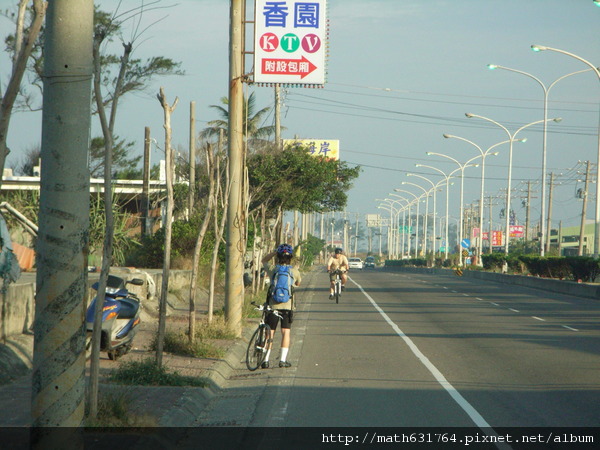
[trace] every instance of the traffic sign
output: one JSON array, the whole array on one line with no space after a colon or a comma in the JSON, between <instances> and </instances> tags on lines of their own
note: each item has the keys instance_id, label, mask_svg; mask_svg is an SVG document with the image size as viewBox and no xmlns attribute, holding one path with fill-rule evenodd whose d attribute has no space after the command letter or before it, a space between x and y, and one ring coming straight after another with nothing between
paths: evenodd
<instances>
[{"instance_id":1,"label":"traffic sign","mask_svg":"<svg viewBox=\"0 0 600 450\"><path fill-rule=\"evenodd\" d=\"M470 247L470 240L468 239L463 239L461 242L461 247L467 249Z\"/></svg>"}]
</instances>

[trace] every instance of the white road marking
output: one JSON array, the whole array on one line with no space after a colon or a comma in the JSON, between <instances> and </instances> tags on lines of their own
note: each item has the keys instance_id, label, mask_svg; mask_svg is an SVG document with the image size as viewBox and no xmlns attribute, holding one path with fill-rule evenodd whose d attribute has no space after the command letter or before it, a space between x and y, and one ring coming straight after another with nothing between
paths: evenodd
<instances>
[{"instance_id":1,"label":"white road marking","mask_svg":"<svg viewBox=\"0 0 600 450\"><path fill-rule=\"evenodd\" d=\"M561 326L567 329L572 331L576 331L576 332L580 330L564 325Z\"/></svg>"},{"instance_id":2,"label":"white road marking","mask_svg":"<svg viewBox=\"0 0 600 450\"><path fill-rule=\"evenodd\" d=\"M487 434L491 427L483 417L479 413L451 384L444 376L418 348L414 343L389 317L379 306L373 299L359 284L352 280L353 283L358 287L384 319L392 328L406 343L413 353L430 372L438 382L449 394L453 399L465 412L478 427Z\"/></svg>"},{"instance_id":3,"label":"white road marking","mask_svg":"<svg viewBox=\"0 0 600 450\"><path fill-rule=\"evenodd\" d=\"M536 316L531 316L532 318L537 320L540 321L545 321L545 319L540 318Z\"/></svg>"},{"instance_id":4,"label":"white road marking","mask_svg":"<svg viewBox=\"0 0 600 450\"><path fill-rule=\"evenodd\" d=\"M499 306L500 305L494 302L491 302L489 303L495 306Z\"/></svg>"},{"instance_id":5,"label":"white road marking","mask_svg":"<svg viewBox=\"0 0 600 450\"><path fill-rule=\"evenodd\" d=\"M511 308L508 309L516 313L518 313L521 311Z\"/></svg>"}]
</instances>

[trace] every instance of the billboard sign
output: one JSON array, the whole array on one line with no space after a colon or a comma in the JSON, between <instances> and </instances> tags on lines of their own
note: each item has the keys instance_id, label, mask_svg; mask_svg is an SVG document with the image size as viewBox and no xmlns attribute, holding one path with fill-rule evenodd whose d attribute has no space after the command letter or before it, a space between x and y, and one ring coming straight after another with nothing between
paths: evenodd
<instances>
[{"instance_id":1,"label":"billboard sign","mask_svg":"<svg viewBox=\"0 0 600 450\"><path fill-rule=\"evenodd\" d=\"M524 226L520 225L510 225L510 237L522 238L524 235Z\"/></svg>"},{"instance_id":2,"label":"billboard sign","mask_svg":"<svg viewBox=\"0 0 600 450\"><path fill-rule=\"evenodd\" d=\"M326 0L255 0L254 74L254 82L261 83L323 85L325 81L325 72L327 45L328 25L326 14Z\"/></svg>"},{"instance_id":3,"label":"billboard sign","mask_svg":"<svg viewBox=\"0 0 600 450\"><path fill-rule=\"evenodd\" d=\"M502 246L503 240L503 232L501 231L492 231L492 246L497 247Z\"/></svg>"},{"instance_id":4,"label":"billboard sign","mask_svg":"<svg viewBox=\"0 0 600 450\"><path fill-rule=\"evenodd\" d=\"M284 146L294 146L299 145L308 148L309 152L314 156L322 156L328 159L339 160L339 140L302 139L283 139Z\"/></svg>"}]
</instances>

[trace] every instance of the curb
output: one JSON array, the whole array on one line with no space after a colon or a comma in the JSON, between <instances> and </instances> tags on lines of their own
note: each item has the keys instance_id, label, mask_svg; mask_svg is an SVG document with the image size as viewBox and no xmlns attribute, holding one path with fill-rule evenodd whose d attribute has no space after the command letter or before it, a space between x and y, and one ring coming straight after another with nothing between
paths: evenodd
<instances>
[{"instance_id":1,"label":"curb","mask_svg":"<svg viewBox=\"0 0 600 450\"><path fill-rule=\"evenodd\" d=\"M185 391L175 405L167 412L159 418L159 426L164 427L192 427L196 419L206 407L221 391L233 372L239 368L239 364L245 360L245 355L248 341L256 326L252 325L244 328L241 338L230 347L224 358L217 361L209 368L206 371L205 377L209 385L203 388L190 388Z\"/></svg>"}]
</instances>

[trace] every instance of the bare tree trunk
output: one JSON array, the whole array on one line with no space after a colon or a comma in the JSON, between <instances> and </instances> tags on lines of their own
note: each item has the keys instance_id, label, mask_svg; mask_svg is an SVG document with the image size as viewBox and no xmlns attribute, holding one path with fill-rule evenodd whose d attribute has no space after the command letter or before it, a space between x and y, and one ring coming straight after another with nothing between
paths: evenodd
<instances>
[{"instance_id":1,"label":"bare tree trunk","mask_svg":"<svg viewBox=\"0 0 600 450\"><path fill-rule=\"evenodd\" d=\"M94 314L94 321L90 370L90 387L88 399L89 405L89 417L96 418L98 408L99 360L102 320L102 311L113 252L114 223L112 193L112 158L114 138L113 134L119 97L123 86L124 78L132 48L132 44L124 44L124 50L110 111L110 121L107 121L107 116L103 101L101 86L101 64L100 47L106 36L104 30L97 30L94 39L93 51L94 69L94 92L99 118L104 139L104 196L105 230L101 271Z\"/></svg>"},{"instance_id":2,"label":"bare tree trunk","mask_svg":"<svg viewBox=\"0 0 600 450\"><path fill-rule=\"evenodd\" d=\"M165 332L166 326L166 309L170 268L171 239L172 231L173 197L173 168L174 164L173 153L171 146L171 114L175 109L178 102L177 96L172 106L169 105L164 94L164 88L160 87L160 92L157 97L164 111L165 146L166 158L166 175L167 201L165 231L165 245L163 267L161 290L159 304L159 320L156 355L156 362L159 367L162 367L162 362Z\"/></svg>"},{"instance_id":3,"label":"bare tree trunk","mask_svg":"<svg viewBox=\"0 0 600 450\"><path fill-rule=\"evenodd\" d=\"M15 55L13 61L13 66L11 76L6 89L2 96L0 104L0 187L2 183L2 176L6 158L10 151L7 145L7 140L10 121L15 100L16 100L32 49L36 41L46 15L47 3L41 0L33 0L33 17L27 33L27 37L23 38L25 26L24 21L26 7L30 0L20 0L19 5L19 11L16 29Z\"/></svg>"},{"instance_id":4,"label":"bare tree trunk","mask_svg":"<svg viewBox=\"0 0 600 450\"><path fill-rule=\"evenodd\" d=\"M193 214L195 194L195 180L196 148L196 137L195 124L196 120L195 111L195 103L193 100L190 104L190 120L189 153L189 162L190 166L189 173L189 182L188 205L188 218L191 218Z\"/></svg>"},{"instance_id":5,"label":"bare tree trunk","mask_svg":"<svg viewBox=\"0 0 600 450\"><path fill-rule=\"evenodd\" d=\"M209 180L209 186L208 203L205 215L202 222L197 238L194 251L191 277L189 301L189 341L194 343L195 337L195 300L197 289L200 256L203 240L209 225L213 207L215 186L214 175L214 157L212 153L212 146L209 144L206 149L206 167Z\"/></svg>"},{"instance_id":6,"label":"bare tree trunk","mask_svg":"<svg viewBox=\"0 0 600 450\"><path fill-rule=\"evenodd\" d=\"M215 286L215 280L218 269L218 254L224 232L227 216L226 212L230 186L229 179L229 162L228 158L223 174L225 178L223 182L223 189L221 186L220 162L222 153L223 141L222 133L219 139L219 143L216 161L217 161L217 170L216 175L217 189L215 189L215 209L214 220L215 242L213 250L210 276L209 287L208 314L208 322L212 323L213 317ZM221 201L223 213L219 224L217 210L219 195L221 196Z\"/></svg>"},{"instance_id":7,"label":"bare tree trunk","mask_svg":"<svg viewBox=\"0 0 600 450\"><path fill-rule=\"evenodd\" d=\"M53 0L48 9L44 70L44 102L42 124L42 171L39 222L39 235L37 241L37 289L35 300L34 347L31 402L32 430L31 449L62 448L67 441L70 448L84 448L82 428L85 403L85 381L84 322L87 279L87 260L89 236L89 174L87 159L90 139L93 17L93 2L89 0ZM40 14L39 4L36 14Z\"/></svg>"}]
</instances>

